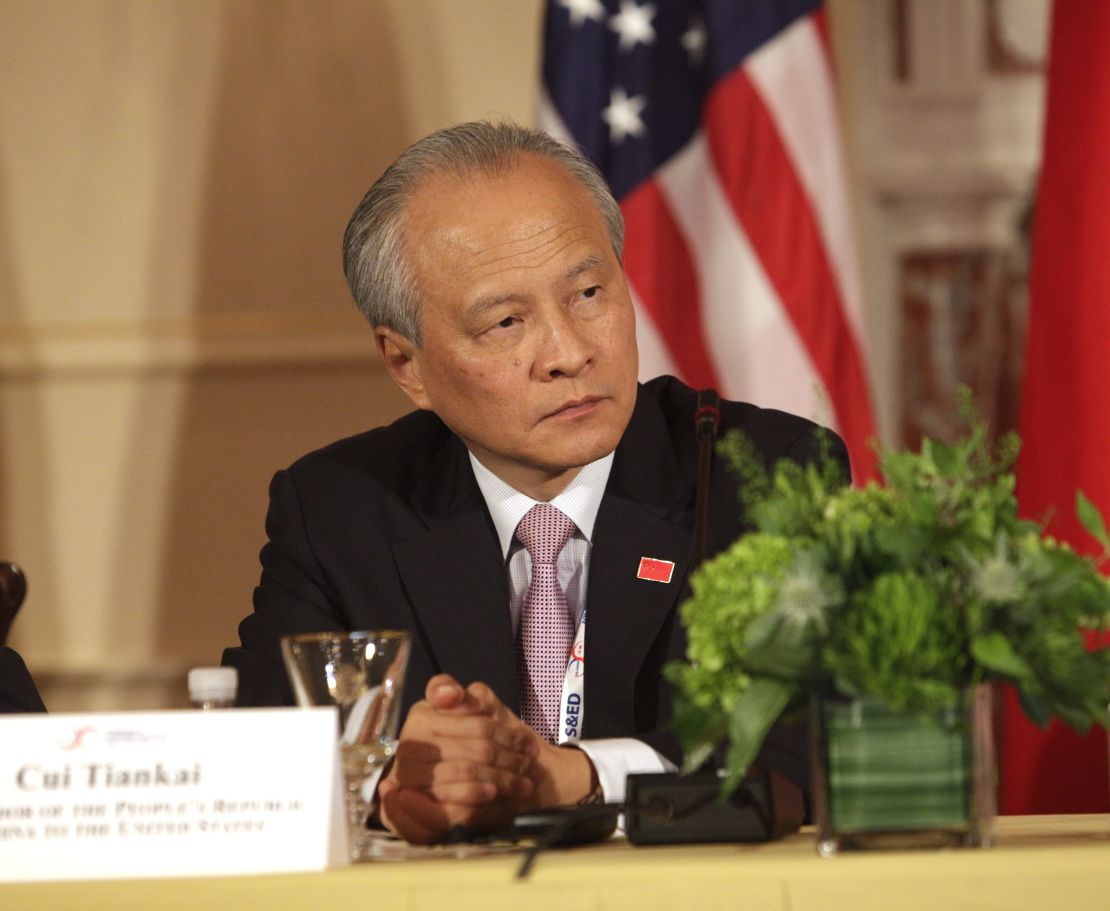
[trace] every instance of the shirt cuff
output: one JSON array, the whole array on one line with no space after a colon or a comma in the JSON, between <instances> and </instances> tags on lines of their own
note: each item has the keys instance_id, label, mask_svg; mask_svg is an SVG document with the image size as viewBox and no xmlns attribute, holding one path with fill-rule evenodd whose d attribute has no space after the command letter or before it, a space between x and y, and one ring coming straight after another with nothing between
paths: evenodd
<instances>
[{"instance_id":1,"label":"shirt cuff","mask_svg":"<svg viewBox=\"0 0 1110 911\"><path fill-rule=\"evenodd\" d=\"M571 744L586 753L593 765L606 803L624 803L626 790L626 778L627 774L673 772L678 769L673 763L643 742L634 738L608 738L579 741Z\"/></svg>"}]
</instances>

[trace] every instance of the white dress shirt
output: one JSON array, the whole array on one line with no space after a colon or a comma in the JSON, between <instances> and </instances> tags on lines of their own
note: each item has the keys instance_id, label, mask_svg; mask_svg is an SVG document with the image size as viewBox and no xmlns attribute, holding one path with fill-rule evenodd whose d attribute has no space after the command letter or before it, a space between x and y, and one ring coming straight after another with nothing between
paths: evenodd
<instances>
[{"instance_id":1,"label":"white dress shirt","mask_svg":"<svg viewBox=\"0 0 1110 911\"><path fill-rule=\"evenodd\" d=\"M575 522L576 530L559 555L556 568L558 581L564 592L576 629L587 601L588 572L594 525L615 455L610 454L583 467L567 487L549 502ZM523 600L531 578L531 558L521 543L515 539L516 528L526 513L539 502L505 483L470 454L470 462L499 538L508 576L510 608L514 637L518 630ZM622 737L578 741L575 745L584 751L593 763L606 802L621 802L625 799L626 774L672 771L676 768L670 761L640 740ZM590 656L590 663L606 660L604 656ZM588 718L589 707L587 703L582 709Z\"/></svg>"}]
</instances>

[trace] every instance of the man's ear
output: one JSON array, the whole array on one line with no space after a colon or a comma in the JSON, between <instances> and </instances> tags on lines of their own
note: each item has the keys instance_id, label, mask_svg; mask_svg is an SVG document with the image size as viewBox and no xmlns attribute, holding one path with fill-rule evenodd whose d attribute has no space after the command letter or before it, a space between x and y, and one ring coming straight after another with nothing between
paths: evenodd
<instances>
[{"instance_id":1,"label":"man's ear","mask_svg":"<svg viewBox=\"0 0 1110 911\"><path fill-rule=\"evenodd\" d=\"M418 409L430 409L431 405L422 379L421 366L421 350L416 344L393 329L383 325L374 328L375 341L387 370L394 381L409 398Z\"/></svg>"}]
</instances>

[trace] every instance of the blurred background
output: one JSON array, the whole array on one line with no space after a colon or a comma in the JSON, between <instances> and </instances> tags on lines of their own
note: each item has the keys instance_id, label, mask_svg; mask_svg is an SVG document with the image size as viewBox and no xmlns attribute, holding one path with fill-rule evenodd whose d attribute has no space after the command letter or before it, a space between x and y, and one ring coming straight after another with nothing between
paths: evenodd
<instances>
[{"instance_id":1,"label":"blurred background","mask_svg":"<svg viewBox=\"0 0 1110 911\"><path fill-rule=\"evenodd\" d=\"M350 302L341 271L340 238L354 206L377 175L410 141L454 121L501 116L536 123L544 10L539 0L0 0L0 557L20 562L29 577L30 594L9 642L24 654L52 711L181 706L185 668L217 661L250 606L271 474L310 449L392 419L408 409L375 359L370 331ZM897 446L953 431L955 385L968 382L996 428L1015 424L1026 312L1027 222L1040 159L1048 0L828 0L827 10L862 286L861 339L875 424L883 441Z\"/></svg>"}]
</instances>

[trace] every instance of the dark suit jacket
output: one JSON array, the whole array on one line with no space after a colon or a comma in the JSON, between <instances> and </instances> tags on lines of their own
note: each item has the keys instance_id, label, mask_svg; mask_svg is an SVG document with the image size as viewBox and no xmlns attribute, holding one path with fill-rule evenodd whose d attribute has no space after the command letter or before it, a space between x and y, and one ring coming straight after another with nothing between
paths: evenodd
<instances>
[{"instance_id":1,"label":"dark suit jacket","mask_svg":"<svg viewBox=\"0 0 1110 911\"><path fill-rule=\"evenodd\" d=\"M261 551L262 577L254 597L254 612L240 624L241 647L225 651L224 661L239 667L241 705L289 704L292 696L280 660L279 638L288 633L329 630L397 628L411 630L414 638L404 710L422 696L427 680L436 672L449 672L462 682L485 681L512 710L519 711L518 682L505 567L496 534L461 441L432 413L415 412L390 425L339 442L308 455L274 477L267 523L269 541ZM684 597L693 541L696 447L694 420L696 392L666 376L641 385L632 419L619 445L595 525L588 583L584 738L636 736L673 758L681 756L677 743L666 730L671 700L661 669L668 660L684 657L685 637L676 609ZM814 424L794 416L741 403L724 402L721 429L741 428L751 437L768 464L781 458L808 460L818 451ZM708 554L724 549L744 530L733 476L720 464L714 464ZM675 562L670 584L637 579L637 568L643 556ZM834 439L834 452L848 464L839 439Z\"/></svg>"}]
</instances>

